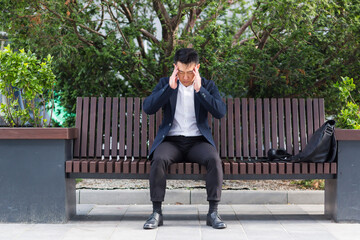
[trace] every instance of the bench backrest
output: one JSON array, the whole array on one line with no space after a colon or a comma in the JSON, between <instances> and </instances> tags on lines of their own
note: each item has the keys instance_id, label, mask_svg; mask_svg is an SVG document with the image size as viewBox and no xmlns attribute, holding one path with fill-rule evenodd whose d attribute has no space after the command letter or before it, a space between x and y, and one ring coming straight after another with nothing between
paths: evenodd
<instances>
[{"instance_id":1,"label":"bench backrest","mask_svg":"<svg viewBox=\"0 0 360 240\"><path fill-rule=\"evenodd\" d=\"M303 149L315 130L325 121L324 99L281 99L228 98L223 100L227 105L227 115L219 120L214 118L209 114L208 123L211 128L217 148L222 158L236 159L259 158L266 157L269 148L285 148L289 153L296 154ZM79 134L74 144L74 158L84 159L93 158L101 159L136 158L146 158L162 120L162 111L160 110L154 115L146 115L142 109L142 98L112 98L78 97L77 101L76 114L76 124Z\"/></svg>"}]
</instances>

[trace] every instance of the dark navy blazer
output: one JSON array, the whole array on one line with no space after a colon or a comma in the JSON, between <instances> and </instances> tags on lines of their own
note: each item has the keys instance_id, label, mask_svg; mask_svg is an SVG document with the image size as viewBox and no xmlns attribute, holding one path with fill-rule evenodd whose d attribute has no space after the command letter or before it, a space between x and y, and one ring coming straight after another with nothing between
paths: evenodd
<instances>
[{"instance_id":1,"label":"dark navy blazer","mask_svg":"<svg viewBox=\"0 0 360 240\"><path fill-rule=\"evenodd\" d=\"M167 135L172 125L175 113L177 99L178 87L176 89L172 89L169 85L169 77L165 77L160 79L159 83L156 86L150 96L145 99L143 103L143 109L146 114L154 114L161 108L163 108L163 119L153 143L149 155L150 159L154 151ZM226 114L226 105L222 100L217 87L213 81L202 78L201 83L202 85L198 93L194 92L194 102L197 126L201 133L207 140L211 144L216 148L208 122L208 111L216 118L220 119Z\"/></svg>"}]
</instances>

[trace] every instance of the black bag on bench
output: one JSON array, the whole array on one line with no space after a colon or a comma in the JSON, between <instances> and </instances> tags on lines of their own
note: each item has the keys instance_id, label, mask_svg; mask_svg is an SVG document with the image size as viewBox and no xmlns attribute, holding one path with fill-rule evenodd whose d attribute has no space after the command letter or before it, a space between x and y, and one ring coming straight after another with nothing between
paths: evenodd
<instances>
[{"instance_id":1,"label":"black bag on bench","mask_svg":"<svg viewBox=\"0 0 360 240\"><path fill-rule=\"evenodd\" d=\"M337 144L334 133L335 127L335 120L328 120L318 129L314 133L303 150L298 154L293 156L287 152L283 149L269 149L268 153L268 157L269 161L294 162L314 162L318 163L329 162L333 162L336 157L337 148Z\"/></svg>"}]
</instances>

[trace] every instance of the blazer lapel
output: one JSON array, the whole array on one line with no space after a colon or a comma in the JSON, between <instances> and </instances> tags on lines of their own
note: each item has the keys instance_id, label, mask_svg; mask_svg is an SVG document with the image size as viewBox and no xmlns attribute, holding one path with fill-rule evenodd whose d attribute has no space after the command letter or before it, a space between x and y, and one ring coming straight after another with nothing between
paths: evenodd
<instances>
[{"instance_id":1,"label":"blazer lapel","mask_svg":"<svg viewBox=\"0 0 360 240\"><path fill-rule=\"evenodd\" d=\"M198 120L200 107L200 103L196 96L195 91L194 94L194 98L195 112L196 119Z\"/></svg>"}]
</instances>

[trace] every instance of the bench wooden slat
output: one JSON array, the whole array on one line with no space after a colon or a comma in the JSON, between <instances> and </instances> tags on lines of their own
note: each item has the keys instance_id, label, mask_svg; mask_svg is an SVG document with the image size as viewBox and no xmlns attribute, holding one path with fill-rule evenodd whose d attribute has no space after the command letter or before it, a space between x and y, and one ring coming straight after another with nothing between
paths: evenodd
<instances>
[{"instance_id":1,"label":"bench wooden slat","mask_svg":"<svg viewBox=\"0 0 360 240\"><path fill-rule=\"evenodd\" d=\"M138 173L138 169L139 159L133 159L135 160L131 161L130 166L130 173L134 174Z\"/></svg>"},{"instance_id":2,"label":"bench wooden slat","mask_svg":"<svg viewBox=\"0 0 360 240\"><path fill-rule=\"evenodd\" d=\"M80 162L81 161L77 160L73 162L73 169L74 173L79 173L80 171Z\"/></svg>"},{"instance_id":3,"label":"bench wooden slat","mask_svg":"<svg viewBox=\"0 0 360 240\"><path fill-rule=\"evenodd\" d=\"M308 174L309 172L309 164L307 163L301 163L301 173L304 174Z\"/></svg>"},{"instance_id":4,"label":"bench wooden slat","mask_svg":"<svg viewBox=\"0 0 360 240\"><path fill-rule=\"evenodd\" d=\"M96 115L97 98L95 97L91 97L90 104L90 116L89 135L89 139L88 152L88 156L90 157L94 157L95 155L95 139L96 121Z\"/></svg>"},{"instance_id":5,"label":"bench wooden slat","mask_svg":"<svg viewBox=\"0 0 360 240\"><path fill-rule=\"evenodd\" d=\"M293 152L292 142L293 138L292 136L291 121L292 114L290 100L289 98L285 99L285 118L286 136L286 149L288 153L292 154Z\"/></svg>"},{"instance_id":6,"label":"bench wooden slat","mask_svg":"<svg viewBox=\"0 0 360 240\"><path fill-rule=\"evenodd\" d=\"M319 109L320 117L319 115L320 127L325 121L325 113L324 100L325 99L321 98L319 100Z\"/></svg>"},{"instance_id":7,"label":"bench wooden slat","mask_svg":"<svg viewBox=\"0 0 360 240\"><path fill-rule=\"evenodd\" d=\"M185 174L192 174L192 163L190 163L186 162L185 165Z\"/></svg>"},{"instance_id":8,"label":"bench wooden slat","mask_svg":"<svg viewBox=\"0 0 360 240\"><path fill-rule=\"evenodd\" d=\"M333 162L334 163L330 163L330 173L333 174L337 174L337 164Z\"/></svg>"},{"instance_id":9,"label":"bench wooden slat","mask_svg":"<svg viewBox=\"0 0 360 240\"><path fill-rule=\"evenodd\" d=\"M240 162L239 165L239 170L240 174L245 175L243 174L247 174L247 167L246 163Z\"/></svg>"},{"instance_id":10,"label":"bench wooden slat","mask_svg":"<svg viewBox=\"0 0 360 240\"><path fill-rule=\"evenodd\" d=\"M169 169L170 174L176 174L177 172L177 170L178 164L176 163L170 165L170 171Z\"/></svg>"},{"instance_id":11,"label":"bench wooden slat","mask_svg":"<svg viewBox=\"0 0 360 240\"><path fill-rule=\"evenodd\" d=\"M128 174L130 173L130 165L131 161L127 160L125 162L125 159L122 163L123 173Z\"/></svg>"},{"instance_id":12,"label":"bench wooden slat","mask_svg":"<svg viewBox=\"0 0 360 240\"><path fill-rule=\"evenodd\" d=\"M98 105L97 120L97 124L96 143L96 156L100 158L102 157L102 152L103 134L103 128L104 104L104 98L100 97L98 100Z\"/></svg>"},{"instance_id":13,"label":"bench wooden slat","mask_svg":"<svg viewBox=\"0 0 360 240\"><path fill-rule=\"evenodd\" d=\"M231 174L235 175L239 174L239 163L234 161L230 161L231 167Z\"/></svg>"},{"instance_id":14,"label":"bench wooden slat","mask_svg":"<svg viewBox=\"0 0 360 240\"><path fill-rule=\"evenodd\" d=\"M286 174L293 174L293 163L286 163L285 166L285 170Z\"/></svg>"},{"instance_id":15,"label":"bench wooden slat","mask_svg":"<svg viewBox=\"0 0 360 240\"><path fill-rule=\"evenodd\" d=\"M266 163L261 163L262 167L263 174L270 174L270 167L269 163L268 163L264 162Z\"/></svg>"},{"instance_id":16,"label":"bench wooden slat","mask_svg":"<svg viewBox=\"0 0 360 240\"><path fill-rule=\"evenodd\" d=\"M117 152L118 138L118 125L119 107L119 99L117 98L113 98L112 107L112 116L111 133L112 139L111 154L112 158L116 158L118 154Z\"/></svg>"},{"instance_id":17,"label":"bench wooden slat","mask_svg":"<svg viewBox=\"0 0 360 240\"><path fill-rule=\"evenodd\" d=\"M132 143L133 133L133 98L127 98L127 112L126 131L126 156L131 158L129 159L131 160L132 155L133 141Z\"/></svg>"},{"instance_id":18,"label":"bench wooden slat","mask_svg":"<svg viewBox=\"0 0 360 240\"><path fill-rule=\"evenodd\" d=\"M310 139L313 133L313 112L312 99L308 99L310 98L306 99L306 105L307 127L307 132L308 140Z\"/></svg>"},{"instance_id":19,"label":"bench wooden slat","mask_svg":"<svg viewBox=\"0 0 360 240\"><path fill-rule=\"evenodd\" d=\"M306 122L305 103L305 99L300 99L299 101L300 119L300 137L301 149L305 149L304 148L306 145L307 140L306 137Z\"/></svg>"},{"instance_id":20,"label":"bench wooden slat","mask_svg":"<svg viewBox=\"0 0 360 240\"><path fill-rule=\"evenodd\" d=\"M185 172L184 167L184 163L178 163L178 174L184 174Z\"/></svg>"},{"instance_id":21,"label":"bench wooden slat","mask_svg":"<svg viewBox=\"0 0 360 240\"><path fill-rule=\"evenodd\" d=\"M154 115L150 115L149 118L149 131L148 129L149 133L149 146L153 146L152 145L154 141L154 137L155 123Z\"/></svg>"},{"instance_id":22,"label":"bench wooden slat","mask_svg":"<svg viewBox=\"0 0 360 240\"><path fill-rule=\"evenodd\" d=\"M262 174L262 165L259 161L258 163L255 163L255 174Z\"/></svg>"},{"instance_id":23,"label":"bench wooden slat","mask_svg":"<svg viewBox=\"0 0 360 240\"><path fill-rule=\"evenodd\" d=\"M198 163L194 163L193 166L193 174L200 174L200 165Z\"/></svg>"},{"instance_id":24,"label":"bench wooden slat","mask_svg":"<svg viewBox=\"0 0 360 240\"><path fill-rule=\"evenodd\" d=\"M325 174L330 174L330 163L324 163L324 171L323 169L324 173Z\"/></svg>"},{"instance_id":25,"label":"bench wooden slat","mask_svg":"<svg viewBox=\"0 0 360 240\"><path fill-rule=\"evenodd\" d=\"M265 156L267 157L267 153L270 148L270 114L269 99L264 99L264 104L263 108L264 114L264 136L265 154L266 154Z\"/></svg>"},{"instance_id":26,"label":"bench wooden slat","mask_svg":"<svg viewBox=\"0 0 360 240\"><path fill-rule=\"evenodd\" d=\"M278 174L282 174L280 175L285 174L285 163L278 163Z\"/></svg>"},{"instance_id":27,"label":"bench wooden slat","mask_svg":"<svg viewBox=\"0 0 360 240\"><path fill-rule=\"evenodd\" d=\"M150 173L151 161L146 161L145 166L146 164L146 173L149 174Z\"/></svg>"},{"instance_id":28,"label":"bench wooden slat","mask_svg":"<svg viewBox=\"0 0 360 240\"><path fill-rule=\"evenodd\" d=\"M90 170L89 168L90 173L94 173L98 172L98 168L97 167L99 160L92 160L90 161L89 162L89 166Z\"/></svg>"},{"instance_id":29,"label":"bench wooden slat","mask_svg":"<svg viewBox=\"0 0 360 240\"><path fill-rule=\"evenodd\" d=\"M87 97L86 96L83 100L83 117L82 121L81 138L81 155L82 157L86 157L87 156L88 136L88 128L89 110L89 98Z\"/></svg>"},{"instance_id":30,"label":"bench wooden slat","mask_svg":"<svg viewBox=\"0 0 360 240\"><path fill-rule=\"evenodd\" d=\"M142 119L141 128L141 157L147 158L146 157L148 153L147 142L148 138L147 133L147 126L148 124L147 115L142 108L141 115L141 121ZM144 98L142 98L142 103L144 100Z\"/></svg>"},{"instance_id":31,"label":"bench wooden slat","mask_svg":"<svg viewBox=\"0 0 360 240\"><path fill-rule=\"evenodd\" d=\"M235 127L235 143L236 157L239 158L242 156L241 145L242 145L241 138L241 131L240 112L240 100L239 98L235 98L234 102L235 114L235 121L234 119Z\"/></svg>"},{"instance_id":32,"label":"bench wooden slat","mask_svg":"<svg viewBox=\"0 0 360 240\"><path fill-rule=\"evenodd\" d=\"M316 164L314 163L309 163L309 173L311 174L315 174L316 172Z\"/></svg>"},{"instance_id":33,"label":"bench wooden slat","mask_svg":"<svg viewBox=\"0 0 360 240\"><path fill-rule=\"evenodd\" d=\"M254 174L255 172L255 168L254 163L247 163L247 174Z\"/></svg>"},{"instance_id":34,"label":"bench wooden slat","mask_svg":"<svg viewBox=\"0 0 360 240\"><path fill-rule=\"evenodd\" d=\"M146 159L141 159L139 163L139 174L145 174L146 172Z\"/></svg>"},{"instance_id":35,"label":"bench wooden slat","mask_svg":"<svg viewBox=\"0 0 360 240\"><path fill-rule=\"evenodd\" d=\"M257 156L260 157L260 158L265 156L263 150L263 122L262 115L263 117L262 110L263 112L262 104L262 100L258 98L257 100L256 98L256 122L257 128L256 126L257 146Z\"/></svg>"},{"instance_id":36,"label":"bench wooden slat","mask_svg":"<svg viewBox=\"0 0 360 240\"><path fill-rule=\"evenodd\" d=\"M270 165L270 174L277 174L278 172L278 167L277 169L278 165L275 163L271 162Z\"/></svg>"},{"instance_id":37,"label":"bench wooden slat","mask_svg":"<svg viewBox=\"0 0 360 240\"><path fill-rule=\"evenodd\" d=\"M74 157L77 158L80 156L80 152L81 130L82 109L82 98L80 97L78 97L77 100L76 114L76 118L75 127L77 128L78 134L79 137L75 139L74 146Z\"/></svg>"},{"instance_id":38,"label":"bench wooden slat","mask_svg":"<svg viewBox=\"0 0 360 240\"><path fill-rule=\"evenodd\" d=\"M118 160L120 161L116 161L115 164L115 173L122 173L123 171L122 166L123 160Z\"/></svg>"},{"instance_id":39,"label":"bench wooden slat","mask_svg":"<svg viewBox=\"0 0 360 240\"><path fill-rule=\"evenodd\" d=\"M316 173L319 174L323 174L324 172L324 167L323 169L324 165L323 163L317 163L316 166Z\"/></svg>"},{"instance_id":40,"label":"bench wooden slat","mask_svg":"<svg viewBox=\"0 0 360 240\"><path fill-rule=\"evenodd\" d=\"M222 161L223 165L223 170L224 174L229 175L231 174L231 168L230 163L226 160L224 160Z\"/></svg>"},{"instance_id":41,"label":"bench wooden slat","mask_svg":"<svg viewBox=\"0 0 360 240\"><path fill-rule=\"evenodd\" d=\"M278 101L278 122L279 140L279 148L285 148L285 139L284 116L284 100L281 98L279 98ZM286 114L288 114L287 112Z\"/></svg>"},{"instance_id":42,"label":"bench wooden slat","mask_svg":"<svg viewBox=\"0 0 360 240\"><path fill-rule=\"evenodd\" d=\"M200 168L200 173L202 174L206 174L207 172L207 170L205 166L203 165L201 165Z\"/></svg>"},{"instance_id":43,"label":"bench wooden slat","mask_svg":"<svg viewBox=\"0 0 360 240\"><path fill-rule=\"evenodd\" d=\"M227 140L228 150L228 156L229 158L233 158L235 156L234 151L234 127L233 108L233 99L229 98L227 101L227 110L228 116L227 120L228 120L227 124L228 128L228 132L227 136L228 136Z\"/></svg>"},{"instance_id":44,"label":"bench wooden slat","mask_svg":"<svg viewBox=\"0 0 360 240\"><path fill-rule=\"evenodd\" d=\"M106 165L105 160L102 160L98 161L98 172L101 173L105 173L106 169Z\"/></svg>"},{"instance_id":45,"label":"bench wooden slat","mask_svg":"<svg viewBox=\"0 0 360 240\"><path fill-rule=\"evenodd\" d=\"M114 171L115 162L114 160L110 160L106 162L106 173L113 173Z\"/></svg>"},{"instance_id":46,"label":"bench wooden slat","mask_svg":"<svg viewBox=\"0 0 360 240\"><path fill-rule=\"evenodd\" d=\"M252 157L256 157L257 155L256 151L256 147L255 128L255 122L256 124L255 117L255 102L253 98L249 99L249 128L250 146L250 156Z\"/></svg>"},{"instance_id":47,"label":"bench wooden slat","mask_svg":"<svg viewBox=\"0 0 360 240\"><path fill-rule=\"evenodd\" d=\"M242 122L241 127L242 125L242 130L243 136L242 134L243 152L243 157L249 157L249 140L248 127L249 129L248 122L248 106L247 101L249 101L245 98L242 98L241 101L241 106Z\"/></svg>"},{"instance_id":48,"label":"bench wooden slat","mask_svg":"<svg viewBox=\"0 0 360 240\"><path fill-rule=\"evenodd\" d=\"M89 167L88 161L84 160L86 161L82 160L80 164L81 164L81 172L84 173L88 173L89 171L88 167Z\"/></svg>"},{"instance_id":49,"label":"bench wooden slat","mask_svg":"<svg viewBox=\"0 0 360 240\"><path fill-rule=\"evenodd\" d=\"M108 158L110 155L110 138L111 120L111 106L112 98L108 97L106 97L105 104L105 130L104 135L105 133L104 140L104 157Z\"/></svg>"},{"instance_id":50,"label":"bench wooden slat","mask_svg":"<svg viewBox=\"0 0 360 240\"><path fill-rule=\"evenodd\" d=\"M271 106L271 147L275 149L278 149L277 136L278 138L277 129L277 99L273 98L270 100Z\"/></svg>"},{"instance_id":51,"label":"bench wooden slat","mask_svg":"<svg viewBox=\"0 0 360 240\"><path fill-rule=\"evenodd\" d=\"M295 155L299 153L299 139L300 135L299 130L299 122L298 105L298 101L297 99L293 99L292 102L292 117L293 125L292 123L293 137L293 150L294 148L293 154Z\"/></svg>"},{"instance_id":52,"label":"bench wooden slat","mask_svg":"<svg viewBox=\"0 0 360 240\"><path fill-rule=\"evenodd\" d=\"M314 113L313 118L314 123L313 127L314 125L314 130L318 129L320 125L318 124L320 124L319 107L319 102L317 98L315 99L313 99L313 115Z\"/></svg>"},{"instance_id":53,"label":"bench wooden slat","mask_svg":"<svg viewBox=\"0 0 360 240\"><path fill-rule=\"evenodd\" d=\"M73 161L69 160L67 162L66 160L65 167L65 172L68 173L72 173L73 171Z\"/></svg>"},{"instance_id":54,"label":"bench wooden slat","mask_svg":"<svg viewBox=\"0 0 360 240\"><path fill-rule=\"evenodd\" d=\"M137 158L140 156L139 148L140 142L140 98L135 98L134 103L134 138L133 145L134 143L133 155L136 159Z\"/></svg>"},{"instance_id":55,"label":"bench wooden slat","mask_svg":"<svg viewBox=\"0 0 360 240\"><path fill-rule=\"evenodd\" d=\"M125 127L126 129L125 120L125 114L126 108L125 110L126 102L126 101L124 97L121 97L120 100L119 121L119 157L124 157L125 155Z\"/></svg>"},{"instance_id":56,"label":"bench wooden slat","mask_svg":"<svg viewBox=\"0 0 360 240\"><path fill-rule=\"evenodd\" d=\"M227 156L227 144L226 135L227 129L226 114L220 121L221 126L220 129L220 149L221 147L220 155L222 158ZM223 100L224 102L224 99Z\"/></svg>"}]
</instances>

